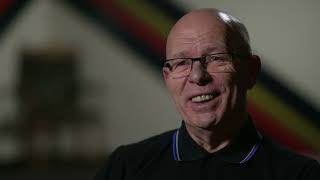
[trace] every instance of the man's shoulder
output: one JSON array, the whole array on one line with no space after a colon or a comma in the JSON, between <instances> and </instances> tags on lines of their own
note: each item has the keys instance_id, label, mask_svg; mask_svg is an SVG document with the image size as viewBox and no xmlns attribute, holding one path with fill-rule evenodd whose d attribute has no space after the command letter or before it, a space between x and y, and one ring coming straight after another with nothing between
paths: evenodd
<instances>
[{"instance_id":1,"label":"man's shoulder","mask_svg":"<svg viewBox=\"0 0 320 180\"><path fill-rule=\"evenodd\" d=\"M133 143L125 145L122 146L129 150L138 150L142 148L144 149L149 147L165 145L171 142L171 140L172 136L175 131L176 130L169 130L171 131L167 131L160 134L155 135L140 141Z\"/></svg>"},{"instance_id":2,"label":"man's shoulder","mask_svg":"<svg viewBox=\"0 0 320 180\"><path fill-rule=\"evenodd\" d=\"M290 149L280 145L274 141L269 138L265 138L264 143L265 149L274 156L274 158L284 161L297 162L301 163L302 162L310 161L314 161L314 160L308 157L301 154L299 154L291 150Z\"/></svg>"},{"instance_id":3,"label":"man's shoulder","mask_svg":"<svg viewBox=\"0 0 320 180\"><path fill-rule=\"evenodd\" d=\"M165 150L166 150L171 143L171 138L175 130L171 130L158 135L153 136L142 141L126 145L120 146L113 151L104 165L97 173L95 179L121 179L125 173L128 176L135 174L145 168L149 164Z\"/></svg>"},{"instance_id":4,"label":"man's shoulder","mask_svg":"<svg viewBox=\"0 0 320 180\"><path fill-rule=\"evenodd\" d=\"M273 166L280 171L284 172L285 171L289 172L293 174L297 173L298 174L303 174L308 172L306 171L319 171L320 169L320 163L315 160L306 156L297 153L285 147L281 146L273 141L269 139L265 139L267 140L264 140L264 149L267 154L265 157L269 159L268 160L272 165Z\"/></svg>"},{"instance_id":5,"label":"man's shoulder","mask_svg":"<svg viewBox=\"0 0 320 180\"><path fill-rule=\"evenodd\" d=\"M154 156L155 154L159 153L165 149L170 145L172 140L172 136L175 131L176 130L170 130L154 136L148 138L141 141L121 146L116 149L119 153L126 157L126 158L135 157L135 158L143 156L144 157Z\"/></svg>"}]
</instances>

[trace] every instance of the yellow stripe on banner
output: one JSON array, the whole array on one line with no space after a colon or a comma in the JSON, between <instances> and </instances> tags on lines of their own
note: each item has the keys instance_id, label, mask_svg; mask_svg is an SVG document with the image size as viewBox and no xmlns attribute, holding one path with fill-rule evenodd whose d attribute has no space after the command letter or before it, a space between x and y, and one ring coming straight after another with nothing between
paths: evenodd
<instances>
[{"instance_id":1,"label":"yellow stripe on banner","mask_svg":"<svg viewBox=\"0 0 320 180\"><path fill-rule=\"evenodd\" d=\"M315 148L320 153L320 144L319 142L320 138L320 134L319 130L302 115L291 108L284 102L278 97L277 97L265 88L261 83L257 83L253 91L249 95L255 103L257 105L261 107L265 111L275 118L279 124L285 127L292 132L302 139L308 144Z\"/></svg>"},{"instance_id":2,"label":"yellow stripe on banner","mask_svg":"<svg viewBox=\"0 0 320 180\"><path fill-rule=\"evenodd\" d=\"M154 7L147 2L143 0L135 0L137 1L129 0L118 0L117 3L134 15L138 18L140 19L153 29L154 31L159 33L161 37L166 38L168 32L175 22L169 17L165 15L162 11Z\"/></svg>"}]
</instances>

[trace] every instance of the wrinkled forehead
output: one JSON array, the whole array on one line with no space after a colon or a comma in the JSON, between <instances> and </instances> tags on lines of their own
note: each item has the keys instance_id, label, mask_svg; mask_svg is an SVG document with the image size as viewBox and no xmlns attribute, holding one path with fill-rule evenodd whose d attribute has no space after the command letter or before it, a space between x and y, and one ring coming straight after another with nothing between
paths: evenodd
<instances>
[{"instance_id":1,"label":"wrinkled forehead","mask_svg":"<svg viewBox=\"0 0 320 180\"><path fill-rule=\"evenodd\" d=\"M166 50L167 58L172 58L184 56L200 56L207 53L211 53L213 51L222 51L226 49L225 45L226 31L226 25L219 19L213 14L199 14L179 20L171 30L167 39L167 43Z\"/></svg>"},{"instance_id":2,"label":"wrinkled forehead","mask_svg":"<svg viewBox=\"0 0 320 180\"><path fill-rule=\"evenodd\" d=\"M227 47L226 48L225 37L226 37L224 31L217 31L213 29L206 31L202 31L205 29L202 29L200 33L200 31L193 31L185 33L181 33L174 36L167 41L167 58L186 57L193 57L200 56L205 54L217 52L226 51Z\"/></svg>"}]
</instances>

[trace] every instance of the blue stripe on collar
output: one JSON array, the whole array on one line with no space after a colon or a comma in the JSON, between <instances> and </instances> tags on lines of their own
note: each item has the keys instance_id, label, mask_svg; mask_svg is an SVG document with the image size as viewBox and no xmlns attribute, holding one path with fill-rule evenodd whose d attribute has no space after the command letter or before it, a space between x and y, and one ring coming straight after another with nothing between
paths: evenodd
<instances>
[{"instance_id":1,"label":"blue stripe on collar","mask_svg":"<svg viewBox=\"0 0 320 180\"><path fill-rule=\"evenodd\" d=\"M258 141L251 150L245 158L239 162L240 164L244 163L248 161L253 157L260 146L262 142L262 138L263 138L261 134L258 130L256 130L258 137L259 140Z\"/></svg>"},{"instance_id":2,"label":"blue stripe on collar","mask_svg":"<svg viewBox=\"0 0 320 180\"><path fill-rule=\"evenodd\" d=\"M173 159L177 161L181 161L179 154L178 140L179 130L179 129L173 134L172 139L172 143L173 141L172 145Z\"/></svg>"},{"instance_id":3,"label":"blue stripe on collar","mask_svg":"<svg viewBox=\"0 0 320 180\"><path fill-rule=\"evenodd\" d=\"M248 161L253 158L253 157L256 153L260 146L261 146L263 137L258 130L255 129L257 136L257 141L253 146L246 156L243 159L236 162L229 161L231 162L230 163L242 164L247 162ZM181 159L179 151L179 130L181 129L177 129L172 136L172 155L174 160L177 161L185 161ZM229 162L226 158L224 161L225 161ZM220 153L219 151L217 155L220 156L222 155L218 155Z\"/></svg>"},{"instance_id":4,"label":"blue stripe on collar","mask_svg":"<svg viewBox=\"0 0 320 180\"><path fill-rule=\"evenodd\" d=\"M246 162L252 158L255 154L261 144L261 140L259 140L259 142L254 145L254 146L245 158L238 163L241 164Z\"/></svg>"}]
</instances>

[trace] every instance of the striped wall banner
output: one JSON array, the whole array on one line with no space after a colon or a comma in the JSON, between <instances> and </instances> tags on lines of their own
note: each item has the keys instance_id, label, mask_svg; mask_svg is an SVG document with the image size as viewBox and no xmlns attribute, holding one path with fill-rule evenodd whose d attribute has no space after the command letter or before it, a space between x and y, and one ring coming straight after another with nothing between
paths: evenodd
<instances>
[{"instance_id":1,"label":"striped wall banner","mask_svg":"<svg viewBox=\"0 0 320 180\"><path fill-rule=\"evenodd\" d=\"M142 60L154 67L157 70L161 71L161 62L165 56L165 39L170 27L186 12L183 8L169 0L139 0L135 1L129 0L64 0L73 6L86 16L99 25L108 33L111 33L124 43L123 45L128 46L136 53L140 55ZM254 119L259 129L265 134L273 138L282 144L296 151L316 158L320 158L320 122L318 118L320 114L319 109L312 106L309 102L282 83L266 69L263 69L258 82L253 91L249 93L248 108Z\"/></svg>"},{"instance_id":2,"label":"striped wall banner","mask_svg":"<svg viewBox=\"0 0 320 180\"><path fill-rule=\"evenodd\" d=\"M26 6L27 3L31 1L32 0L1 0L0 3L0 35L2 35L5 31L10 23L12 22L18 13L22 8Z\"/></svg>"}]
</instances>

